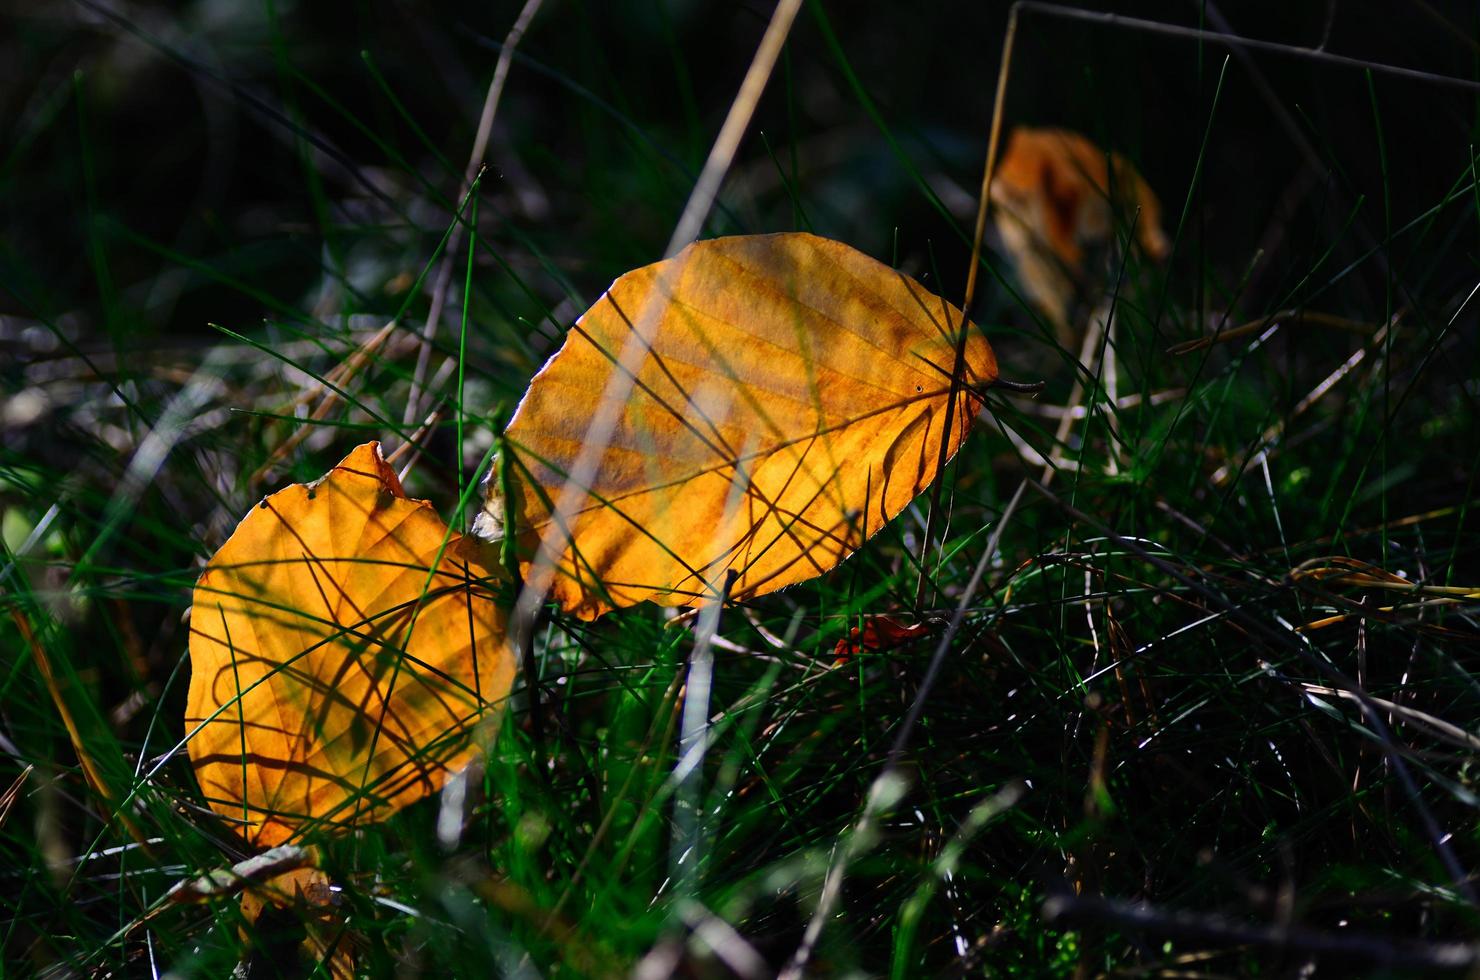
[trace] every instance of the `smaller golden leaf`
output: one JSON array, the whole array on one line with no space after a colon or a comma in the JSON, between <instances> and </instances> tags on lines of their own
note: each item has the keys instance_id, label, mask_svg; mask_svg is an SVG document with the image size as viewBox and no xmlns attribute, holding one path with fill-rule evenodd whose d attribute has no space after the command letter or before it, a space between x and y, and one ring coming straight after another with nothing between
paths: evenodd
<instances>
[{"instance_id":1,"label":"smaller golden leaf","mask_svg":"<svg viewBox=\"0 0 1480 980\"><path fill-rule=\"evenodd\" d=\"M979 389L998 377L992 347L956 308L905 275L843 244L803 233L727 237L694 243L673 258L626 273L576 322L559 350L536 375L506 430L517 540L527 578L541 537L559 544L550 592L566 609L583 618L647 600L668 606L704 604L732 577L728 597L745 600L815 577L836 566L913 500L961 445L983 403ZM497 532L504 502L495 492L486 503L478 532ZM965 329L962 387L952 390L960 331Z\"/></svg>"},{"instance_id":2,"label":"smaller golden leaf","mask_svg":"<svg viewBox=\"0 0 1480 980\"><path fill-rule=\"evenodd\" d=\"M504 641L505 619L490 589L496 573L482 563L479 543L450 532L428 502L409 500L374 442L360 446L316 484L289 486L255 506L209 563L193 591L190 645L192 672L185 719L196 776L210 807L236 824L243 837L262 848L285 843L310 826L333 830L381 818L439 789L447 774L471 759L474 729L490 708L501 705L512 685L513 661Z\"/></svg>"},{"instance_id":3,"label":"smaller golden leaf","mask_svg":"<svg viewBox=\"0 0 1480 980\"><path fill-rule=\"evenodd\" d=\"M1160 262L1171 249L1161 227L1161 209L1157 197L1134 167L1120 155L1103 150L1081 134L1064 129L1017 127L1013 132L992 181L991 194L997 229L1030 299L1058 326L1062 341L1067 340L1069 306L1090 272L1087 253L1113 244L1116 216L1128 221L1139 207L1136 229L1136 240L1147 256Z\"/></svg>"}]
</instances>

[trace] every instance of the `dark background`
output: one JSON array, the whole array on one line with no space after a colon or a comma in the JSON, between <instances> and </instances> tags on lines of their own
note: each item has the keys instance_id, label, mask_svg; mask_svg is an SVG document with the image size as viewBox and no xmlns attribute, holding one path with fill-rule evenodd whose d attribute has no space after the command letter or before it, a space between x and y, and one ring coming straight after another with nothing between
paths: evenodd
<instances>
[{"instance_id":1,"label":"dark background","mask_svg":"<svg viewBox=\"0 0 1480 980\"><path fill-rule=\"evenodd\" d=\"M449 226L488 80L519 3L0 2L0 511L24 512L23 537L57 499L68 531L34 574L37 591L60 597L80 565L107 601L57 613L109 711L137 688L160 717L178 718L179 689L159 693L184 654L189 582L241 515L270 488L319 476L353 437L392 439L360 414L339 411L274 470L252 473L297 428L264 413L304 411L294 400L400 310L406 340L425 327L428 289L412 290ZM1218 46L1031 12L1020 19L1005 121L1074 128L1135 161L1160 196L1176 257L1153 277L1125 344L1158 387L1186 383L1201 367L1165 357L1167 343L1299 305L1376 324L1388 309L1408 311L1394 377L1418 392L1405 408L1339 394L1300 421L1303 443L1278 470L1282 515L1248 503L1243 486L1202 480L1251 444L1361 343L1352 337L1285 331L1240 374L1221 348L1203 386L1233 391L1226 404L1201 401L1149 469L1212 533L1190 537L1148 502L1161 491L1105 481L1078 505L1126 532L1177 541L1237 582L1246 571L1220 551L1263 548L1245 586L1258 610L1296 560L1333 551L1326 533L1463 502L1453 535L1390 553L1387 533L1352 546L1363 559L1474 582L1473 532L1462 530L1473 480L1476 356L1473 311L1445 332L1478 272L1472 151L1480 105L1475 91L1269 53L1230 57ZM557 337L616 275L659 258L770 16L770 3L547 1L518 49L487 155L470 326L467 477L491 440L487 417L519 396ZM1318 742L1304 699L1272 680L1243 683L1257 653L1237 632L1188 633L1148 665L1170 720L1196 708L1203 729L1177 728L1157 764L1118 770L1127 815L1104 844L1105 895L1148 896L1171 907L1251 909L1255 921L1276 921L1277 899L1200 860L1203 846L1233 851L1236 872L1270 883L1300 863L1307 924L1442 938L1475 930L1432 913L1427 894L1444 880L1396 790L1374 817L1344 821L1351 778L1327 762L1326 743L1377 769L1348 727ZM1007 13L1003 3L821 3L804 6L705 234L810 229L902 266L955 299L961 295ZM1057 832L1078 816L1096 729L1071 696L1066 619L1052 596L1006 639L1025 656L978 655L932 701L923 780L961 811L985 780L1032 772ZM1220 25L1252 37L1461 78L1480 78L1479 14L1472 3L1333 2L1115 3L1093 8L1185 26ZM867 702L840 681L814 709L820 739L840 717L876 738L908 710L923 660L904 653ZM778 840L802 827L827 842L849 822L871 774L865 760L794 822L757 818ZM974 311L1006 364L1042 341L1028 314L989 276ZM1063 863L1056 836L1002 832L978 863L1030 891L1035 867ZM1011 490L987 464L958 468L956 526L986 527ZM354 390L400 423L413 347L384 353ZM178 451L146 486L127 487L141 442L169 412L193 412ZM453 500L457 448L450 425L433 433L412 494ZM1373 632L1374 690L1386 696L1410 683L1410 631ZM1185 610L1125 587L1130 635L1172 638ZM1426 708L1466 724L1471 693L1437 660ZM34 678L3 709L60 746L49 702ZM1062 550L1066 521L1040 511L1041 531L1015 524L1014 561ZM838 575L901 579L881 545ZM1473 809L1449 801L1444 819L1473 857ZM1276 791L1293 770L1321 805L1312 816ZM463 305L458 273L439 337L446 354ZM1037 892L1024 900L1023 946L1042 941ZM1222 794L1234 777L1223 759L1254 759L1247 793ZM655 615L631 615L621 628L669 645ZM1410 875L1413 893L1382 905L1389 867ZM1392 470L1370 466L1377 435L1394 437ZM1151 740L1131 725L1114 735L1125 757ZM888 948L890 918L871 923L869 958ZM140 744L148 710L118 724L129 746ZM777 913L778 949L792 949L793 916ZM988 435L972 451L1002 459L1006 443ZM181 762L167 776L190 799L191 780ZM896 853L916 854L916 830L899 831ZM1288 555L1281 518L1304 540ZM1455 189L1470 199L1426 216Z\"/></svg>"},{"instance_id":2,"label":"dark background","mask_svg":"<svg viewBox=\"0 0 1480 980\"><path fill-rule=\"evenodd\" d=\"M0 36L0 305L8 345L29 320L48 319L85 344L113 317L113 340L210 339L208 321L247 330L273 312L227 277L301 308L323 299L324 265L362 281L337 312L390 315L398 298L363 286L378 274L420 270L450 218L431 191L454 197L496 51L519 6L506 3L50 3L9 4ZM491 149L485 233L519 264L536 248L569 284L545 269L530 270L538 299L553 307L570 288L588 300L616 274L658 256L770 13L768 5L716 3L603 4L551 0L535 20L508 82ZM1433 203L1467 166L1475 93L1375 75L1370 93L1363 72L1273 55L1229 62L1181 259L1214 269L1212 289L1231 289L1260 246L1267 248L1240 300L1255 309L1292 286L1285 269L1308 269L1313 228L1340 224L1365 199L1347 242L1358 254L1383 236L1384 189L1373 100L1386 144L1392 224L1399 226ZM790 177L813 229L929 273L929 250L952 292L965 269L964 246L872 122L812 10L804 11L735 167L711 232L785 230L802 224L780 176ZM1174 231L1199 153L1225 52L1186 41L1030 13L1023 17L1008 102L1008 120L1075 127L1136 159L1164 201L1169 232ZM1006 11L1004 4L823 5L842 52L904 154L967 229L983 156ZM1462 3L1232 3L1223 12L1236 32L1459 77L1475 73L1474 11ZM1119 13L1190 25L1217 14L1194 3L1108 4ZM1474 242L1462 241L1442 275L1467 273ZM421 140L375 80L377 71L426 137ZM1351 287L1373 289L1382 263L1368 263ZM1318 157L1309 159L1289 130L1294 127Z\"/></svg>"}]
</instances>

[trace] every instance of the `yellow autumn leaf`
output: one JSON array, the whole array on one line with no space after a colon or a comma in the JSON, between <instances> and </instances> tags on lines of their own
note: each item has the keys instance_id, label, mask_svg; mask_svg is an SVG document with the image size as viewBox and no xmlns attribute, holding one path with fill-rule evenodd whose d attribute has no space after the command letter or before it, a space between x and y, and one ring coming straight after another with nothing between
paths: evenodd
<instances>
[{"instance_id":1,"label":"yellow autumn leaf","mask_svg":"<svg viewBox=\"0 0 1480 980\"><path fill-rule=\"evenodd\" d=\"M955 455L983 402L975 390L998 377L993 350L975 327L968 327L963 373L948 439L943 440L962 313L912 279L845 245L806 233L730 237L695 243L673 258L625 274L577 321L561 348L535 377L505 432L524 573L530 575L540 536L555 559L551 593L568 611L585 618L645 600L668 606L704 604L734 575L730 598L749 599L819 575L834 567L897 514L935 478L941 454ZM505 503L492 494L475 530L499 532ZM571 491L566 484L584 472L592 476ZM601 444L585 451L589 431Z\"/></svg>"},{"instance_id":2,"label":"yellow autumn leaf","mask_svg":"<svg viewBox=\"0 0 1480 980\"><path fill-rule=\"evenodd\" d=\"M1029 297L1058 328L1061 343L1072 344L1068 308L1090 274L1089 253L1113 244L1116 216L1128 221L1139 208L1135 240L1147 256L1160 262L1171 248L1162 230L1160 201L1133 165L1121 155L1107 152L1082 135L1066 129L1015 127L992 180L991 195L998 232Z\"/></svg>"},{"instance_id":3,"label":"yellow autumn leaf","mask_svg":"<svg viewBox=\"0 0 1480 980\"><path fill-rule=\"evenodd\" d=\"M433 792L472 756L474 727L511 689L514 663L504 641L504 618L489 588L494 573L480 562L478 542L451 534L428 502L409 500L374 442L360 446L316 484L288 486L255 506L209 563L194 589L190 641L192 673L185 718L189 752L207 803L260 848L283 844L309 826L331 829L376 820Z\"/></svg>"}]
</instances>

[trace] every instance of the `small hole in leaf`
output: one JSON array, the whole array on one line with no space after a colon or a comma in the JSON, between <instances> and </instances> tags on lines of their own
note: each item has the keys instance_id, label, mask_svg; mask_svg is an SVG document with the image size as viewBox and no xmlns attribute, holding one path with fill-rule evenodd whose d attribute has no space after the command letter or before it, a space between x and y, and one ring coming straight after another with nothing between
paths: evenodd
<instances>
[{"instance_id":1,"label":"small hole in leaf","mask_svg":"<svg viewBox=\"0 0 1480 980\"><path fill-rule=\"evenodd\" d=\"M919 393L923 391L923 390L922 386L918 385L916 385L916 389L917 393Z\"/></svg>"}]
</instances>

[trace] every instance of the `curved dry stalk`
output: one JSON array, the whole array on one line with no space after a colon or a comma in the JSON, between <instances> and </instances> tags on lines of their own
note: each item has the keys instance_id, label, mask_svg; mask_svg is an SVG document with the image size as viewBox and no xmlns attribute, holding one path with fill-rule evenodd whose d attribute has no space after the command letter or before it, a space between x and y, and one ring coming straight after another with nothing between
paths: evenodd
<instances>
[{"instance_id":1,"label":"curved dry stalk","mask_svg":"<svg viewBox=\"0 0 1480 980\"><path fill-rule=\"evenodd\" d=\"M1380 325L1368 323L1322 312L1287 308L1233 327L1218 330L1207 336L1175 344L1167 348L1166 353L1172 355L1181 355L1210 348L1215 345L1228 342L1286 324L1307 323L1364 335L1370 334L1380 329Z\"/></svg>"},{"instance_id":2,"label":"curved dry stalk","mask_svg":"<svg viewBox=\"0 0 1480 980\"><path fill-rule=\"evenodd\" d=\"M873 782L862 813L851 834L836 847L827 871L819 903L808 923L801 942L780 974L781 980L801 980L823 928L832 917L848 864L873 843L876 835L875 824L899 802L909 784L901 769L901 760L944 662L998 548L1001 536L1014 514L1029 484L1023 480L1001 516L934 652L919 689L892 745L883 769Z\"/></svg>"},{"instance_id":3,"label":"curved dry stalk","mask_svg":"<svg viewBox=\"0 0 1480 980\"><path fill-rule=\"evenodd\" d=\"M591 481L615 430L621 408L632 391L639 366L648 355L651 337L665 304L652 303L637 317L616 359L618 369L610 374L601 399L602 408L587 425L580 452L560 491L513 612L509 634L517 649L524 649L532 623L553 582L558 559L568 543L569 518L587 503ZM664 257L677 259L670 275L680 279L685 261L678 253L702 227L770 75L800 7L800 0L779 0L775 10L667 247Z\"/></svg>"},{"instance_id":4,"label":"curved dry stalk","mask_svg":"<svg viewBox=\"0 0 1480 980\"><path fill-rule=\"evenodd\" d=\"M468 194L482 166L491 132L515 50L544 0L526 0L500 51L483 106L477 131L458 197L463 198ZM455 223L434 283L425 329L418 339L420 347L402 422L408 428L419 418L423 383L429 364L433 338L439 326L453 268L453 258L457 253L463 231L462 221L454 214Z\"/></svg>"},{"instance_id":5,"label":"curved dry stalk","mask_svg":"<svg viewBox=\"0 0 1480 980\"><path fill-rule=\"evenodd\" d=\"M954 406L962 384L966 345L972 305L975 295L981 256L981 248L990 207L990 190L999 150L1006 91L1010 74L1018 20L1018 5L1014 5L1009 14L1003 44L989 133L989 139L973 236L972 251L958 329L957 346L942 440L942 454L945 450L952 426ZM927 559L940 502L942 475L947 458L942 455L937 464L919 559L919 570L914 606L917 615L923 607L927 577Z\"/></svg>"}]
</instances>

